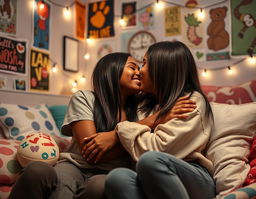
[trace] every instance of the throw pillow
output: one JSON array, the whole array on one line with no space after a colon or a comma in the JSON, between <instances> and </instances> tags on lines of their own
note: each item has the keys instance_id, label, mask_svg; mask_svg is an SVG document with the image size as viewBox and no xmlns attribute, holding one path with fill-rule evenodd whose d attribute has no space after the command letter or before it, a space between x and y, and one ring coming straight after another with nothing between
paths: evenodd
<instances>
[{"instance_id":1,"label":"throw pillow","mask_svg":"<svg viewBox=\"0 0 256 199\"><path fill-rule=\"evenodd\" d=\"M256 80L254 80L240 85L232 86L205 86L207 85L202 86L202 89L206 95L209 101L218 103L237 104L249 103L250 102L256 101Z\"/></svg>"},{"instance_id":2,"label":"throw pillow","mask_svg":"<svg viewBox=\"0 0 256 199\"><path fill-rule=\"evenodd\" d=\"M10 104L0 103L0 127L2 127L4 138L11 139L22 140L25 136L22 134L32 131L41 131L45 133L54 135L61 136L61 134L55 123L55 122L49 110L46 105L37 105L36 107L16 105L17 104Z\"/></svg>"},{"instance_id":3,"label":"throw pillow","mask_svg":"<svg viewBox=\"0 0 256 199\"><path fill-rule=\"evenodd\" d=\"M3 185L10 185L14 183L19 175L19 171L20 172L22 168L19 163L16 157L17 148L18 148L20 142L18 141L12 140L0 139L0 184Z\"/></svg>"},{"instance_id":4,"label":"throw pillow","mask_svg":"<svg viewBox=\"0 0 256 199\"><path fill-rule=\"evenodd\" d=\"M40 132L35 132L27 134L20 144L18 149L17 152L17 158L22 167L26 167L25 166L32 161L42 161L47 163L51 165L55 164L59 157L59 150L58 146L54 140L50 135Z\"/></svg>"},{"instance_id":5,"label":"throw pillow","mask_svg":"<svg viewBox=\"0 0 256 199\"><path fill-rule=\"evenodd\" d=\"M245 187L239 189L229 194L222 199L252 199L256 197L256 183L249 185Z\"/></svg>"},{"instance_id":6,"label":"throw pillow","mask_svg":"<svg viewBox=\"0 0 256 199\"><path fill-rule=\"evenodd\" d=\"M50 106L48 107L52 115L59 130L61 131L61 129L64 119L67 109L67 105L56 105L54 106Z\"/></svg>"},{"instance_id":7,"label":"throw pillow","mask_svg":"<svg viewBox=\"0 0 256 199\"><path fill-rule=\"evenodd\" d=\"M250 168L247 157L249 153L250 147L251 142L253 137L256 133L256 103L250 103L238 105L231 105L225 104L211 103L215 121L214 122L214 128L207 149L206 154L208 158L213 162L214 167L214 171L213 176L216 182L216 190L218 194L217 198L220 198L230 192L242 186Z\"/></svg>"}]
</instances>

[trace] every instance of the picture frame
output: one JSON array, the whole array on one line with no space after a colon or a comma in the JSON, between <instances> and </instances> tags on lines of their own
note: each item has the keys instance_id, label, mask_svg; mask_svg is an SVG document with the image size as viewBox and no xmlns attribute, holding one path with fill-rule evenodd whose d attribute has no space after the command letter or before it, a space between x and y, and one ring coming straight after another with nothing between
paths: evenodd
<instances>
[{"instance_id":1,"label":"picture frame","mask_svg":"<svg viewBox=\"0 0 256 199\"><path fill-rule=\"evenodd\" d=\"M14 89L17 90L26 91L26 80L24 79L15 79L14 82Z\"/></svg>"},{"instance_id":2,"label":"picture frame","mask_svg":"<svg viewBox=\"0 0 256 199\"><path fill-rule=\"evenodd\" d=\"M78 62L79 56L78 58L79 50L79 43L78 39L73 38L68 36L64 36L63 39L63 68L65 71L74 72L78 72L79 70L78 66Z\"/></svg>"}]
</instances>

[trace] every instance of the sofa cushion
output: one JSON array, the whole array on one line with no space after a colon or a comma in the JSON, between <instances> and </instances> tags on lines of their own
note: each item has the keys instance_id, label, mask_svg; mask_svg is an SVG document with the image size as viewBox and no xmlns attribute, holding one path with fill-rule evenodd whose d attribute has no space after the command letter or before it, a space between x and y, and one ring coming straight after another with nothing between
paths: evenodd
<instances>
[{"instance_id":1,"label":"sofa cushion","mask_svg":"<svg viewBox=\"0 0 256 199\"><path fill-rule=\"evenodd\" d=\"M202 89L206 95L209 101L218 103L237 104L249 103L250 102L256 101L256 80L252 80L252 81L242 84L233 86L208 86L206 85L202 86Z\"/></svg>"},{"instance_id":2,"label":"sofa cushion","mask_svg":"<svg viewBox=\"0 0 256 199\"><path fill-rule=\"evenodd\" d=\"M48 107L52 115L59 130L61 130L61 129L64 119L67 109L67 105L53 105L55 106L50 106Z\"/></svg>"},{"instance_id":3,"label":"sofa cushion","mask_svg":"<svg viewBox=\"0 0 256 199\"><path fill-rule=\"evenodd\" d=\"M254 199L256 196L256 183L252 183L254 184L251 184L245 187L239 189L225 196L223 199Z\"/></svg>"},{"instance_id":4,"label":"sofa cushion","mask_svg":"<svg viewBox=\"0 0 256 199\"><path fill-rule=\"evenodd\" d=\"M20 142L18 141L12 140L0 139L0 184L3 185L9 185L13 184L16 180L22 168L19 163L16 156L17 149L19 145Z\"/></svg>"},{"instance_id":5,"label":"sofa cushion","mask_svg":"<svg viewBox=\"0 0 256 199\"><path fill-rule=\"evenodd\" d=\"M224 195L240 187L243 183L245 179L250 168L247 157L249 153L250 147L251 142L253 137L256 133L256 103L250 103L238 105L231 105L225 104L211 103L215 121L214 122L214 127L207 149L206 154L209 159L213 162L214 166L214 171L213 176L216 182L216 190L219 194L217 198L220 198Z\"/></svg>"},{"instance_id":6,"label":"sofa cushion","mask_svg":"<svg viewBox=\"0 0 256 199\"><path fill-rule=\"evenodd\" d=\"M0 127L2 127L3 135L4 138L11 139L21 140L24 138L23 134L32 131L41 131L48 134L53 135L61 136L61 134L55 123L55 122L49 110L46 105L42 104L43 105L38 105L34 107L28 106L24 106L13 104L8 104L0 103Z\"/></svg>"}]
</instances>

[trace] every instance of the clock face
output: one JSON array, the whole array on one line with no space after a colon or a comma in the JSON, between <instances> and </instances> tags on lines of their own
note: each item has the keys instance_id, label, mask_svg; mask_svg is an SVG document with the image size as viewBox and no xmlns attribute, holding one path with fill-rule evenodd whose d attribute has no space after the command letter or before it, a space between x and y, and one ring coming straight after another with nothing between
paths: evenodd
<instances>
[{"instance_id":1,"label":"clock face","mask_svg":"<svg viewBox=\"0 0 256 199\"><path fill-rule=\"evenodd\" d=\"M128 51L132 56L133 57L142 63L144 55L150 45L156 42L156 40L154 36L150 33L146 31L142 31L135 33L130 39L128 45Z\"/></svg>"}]
</instances>

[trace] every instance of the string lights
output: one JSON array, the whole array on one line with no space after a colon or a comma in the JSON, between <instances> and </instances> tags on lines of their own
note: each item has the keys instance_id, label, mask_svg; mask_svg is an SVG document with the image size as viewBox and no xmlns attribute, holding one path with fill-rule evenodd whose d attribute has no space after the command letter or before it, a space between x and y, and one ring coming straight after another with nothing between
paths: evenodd
<instances>
[{"instance_id":1,"label":"string lights","mask_svg":"<svg viewBox=\"0 0 256 199\"><path fill-rule=\"evenodd\" d=\"M168 0L152 0L152 2L139 8L134 11L137 13L151 6L155 6L157 10L161 10L165 5L172 5L177 6L183 8L192 9L196 9L195 13L197 16L199 20L203 20L205 16L204 8L205 9L220 4L227 2L229 0L225 0L218 2L202 7L200 7L197 5L190 7L182 4L171 2ZM242 62L246 61L248 65L252 66L256 66L256 59L253 55L249 55L249 57L247 58L243 58L227 66L226 66L215 68L208 69L204 68L197 68L203 72L201 73L204 78L210 77L211 71L217 71L224 70L227 74L227 75L231 76L235 75L235 69L236 65ZM46 0L50 3L56 6L64 8L63 9L63 15L65 19L70 19L72 14L70 9L75 3L75 1L74 1L68 5L63 5L56 3L52 0ZM58 71L62 71L64 75L68 76L66 73L61 70L58 70L57 63L51 60L53 63L51 69L52 72L55 73ZM76 77L72 82L72 92L76 92L78 85L78 81ZM113 16L119 18L119 23L121 26L125 26L125 22L122 15L115 15ZM86 43L87 45L91 45L94 43L94 39L88 38L86 39ZM84 56L84 59L88 61L90 59L90 55L87 51ZM79 78L79 82L85 82L86 80L85 76L83 75ZM43 0L40 6L40 9L44 9L45 5ZM73 77L69 76L70 77L74 79ZM34 5L36 5L35 3L34 1Z\"/></svg>"},{"instance_id":2,"label":"string lights","mask_svg":"<svg viewBox=\"0 0 256 199\"><path fill-rule=\"evenodd\" d=\"M202 77L206 78L209 77L209 71L213 71L226 70L228 75L230 76L235 74L235 72L234 67L242 62L247 61L249 65L253 66L256 65L256 58L254 57L246 57L248 58L243 58L238 60L238 61L235 62L230 65L216 68L211 69L201 68L198 69L202 71Z\"/></svg>"}]
</instances>

